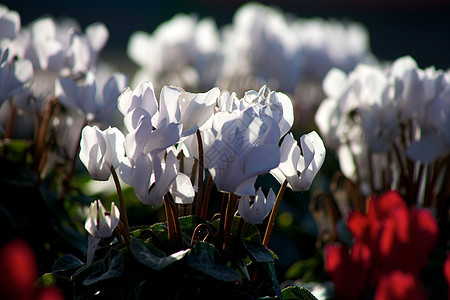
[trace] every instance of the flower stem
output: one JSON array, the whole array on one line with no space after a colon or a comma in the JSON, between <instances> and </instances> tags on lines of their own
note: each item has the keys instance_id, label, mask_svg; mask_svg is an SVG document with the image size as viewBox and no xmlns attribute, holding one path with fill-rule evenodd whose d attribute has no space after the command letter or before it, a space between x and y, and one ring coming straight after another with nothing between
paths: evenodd
<instances>
[{"instance_id":1,"label":"flower stem","mask_svg":"<svg viewBox=\"0 0 450 300\"><path fill-rule=\"evenodd\" d=\"M204 168L203 151L203 147L201 135L201 134L198 128L196 133L198 146L198 177L198 189L197 194L196 215L200 217L201 213L203 204L203 172Z\"/></svg>"},{"instance_id":2,"label":"flower stem","mask_svg":"<svg viewBox=\"0 0 450 300\"><path fill-rule=\"evenodd\" d=\"M235 211L238 198L237 195L233 194L229 194L229 201L228 201L226 210L224 228L224 238L223 249L226 255L228 251L230 246L232 227L233 226L234 214Z\"/></svg>"},{"instance_id":3,"label":"flower stem","mask_svg":"<svg viewBox=\"0 0 450 300\"><path fill-rule=\"evenodd\" d=\"M121 214L120 216L124 225L124 238L127 245L129 244L130 238L129 227L127 213L124 200L122 191L118 177L116 172L113 166L111 166L111 171L115 184L119 200Z\"/></svg>"},{"instance_id":4,"label":"flower stem","mask_svg":"<svg viewBox=\"0 0 450 300\"><path fill-rule=\"evenodd\" d=\"M209 175L205 191L203 199L201 212L200 217L204 219L206 219L207 215L210 194L212 187L213 180L211 175Z\"/></svg>"},{"instance_id":5,"label":"flower stem","mask_svg":"<svg viewBox=\"0 0 450 300\"><path fill-rule=\"evenodd\" d=\"M285 180L279 190L277 195L275 204L272 210L268 224L266 230L263 241L263 245L267 247L269 242L273 227L274 227L275 220L281 200L287 185L287 180Z\"/></svg>"}]
</instances>

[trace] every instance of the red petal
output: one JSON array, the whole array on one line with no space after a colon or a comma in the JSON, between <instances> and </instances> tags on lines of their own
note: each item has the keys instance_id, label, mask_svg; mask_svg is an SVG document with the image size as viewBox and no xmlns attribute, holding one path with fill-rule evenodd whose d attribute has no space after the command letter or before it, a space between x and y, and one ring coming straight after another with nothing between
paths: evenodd
<instances>
[{"instance_id":1,"label":"red petal","mask_svg":"<svg viewBox=\"0 0 450 300\"><path fill-rule=\"evenodd\" d=\"M375 295L374 300L385 300L389 299L402 300L417 300L426 299L426 295L420 281L417 277L410 273L404 273L400 271L393 271L387 275L380 278L379 284L378 284Z\"/></svg>"},{"instance_id":2,"label":"red petal","mask_svg":"<svg viewBox=\"0 0 450 300\"><path fill-rule=\"evenodd\" d=\"M38 276L38 272L34 254L32 248L23 240L16 239L5 245L0 251L0 295L14 295L14 299L22 299L31 293L33 289L33 285Z\"/></svg>"}]
</instances>

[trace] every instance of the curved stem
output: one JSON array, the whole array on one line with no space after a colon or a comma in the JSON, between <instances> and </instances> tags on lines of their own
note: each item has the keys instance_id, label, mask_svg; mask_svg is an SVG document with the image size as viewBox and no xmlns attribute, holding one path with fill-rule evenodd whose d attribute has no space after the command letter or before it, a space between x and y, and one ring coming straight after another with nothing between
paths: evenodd
<instances>
[{"instance_id":1,"label":"curved stem","mask_svg":"<svg viewBox=\"0 0 450 300\"><path fill-rule=\"evenodd\" d=\"M276 201L272 210L268 224L266 230L263 241L263 245L267 247L269 242L273 227L274 227L275 219L277 215L279 204L280 206L281 199L283 195L287 185L287 180L285 180L282 185L278 192L276 199Z\"/></svg>"},{"instance_id":2,"label":"curved stem","mask_svg":"<svg viewBox=\"0 0 450 300\"><path fill-rule=\"evenodd\" d=\"M116 172L113 166L111 166L111 171L115 184L119 200L121 214L120 216L124 225L124 235L125 241L128 246L130 239L129 227L127 213L124 200L122 191L118 177Z\"/></svg>"}]
</instances>

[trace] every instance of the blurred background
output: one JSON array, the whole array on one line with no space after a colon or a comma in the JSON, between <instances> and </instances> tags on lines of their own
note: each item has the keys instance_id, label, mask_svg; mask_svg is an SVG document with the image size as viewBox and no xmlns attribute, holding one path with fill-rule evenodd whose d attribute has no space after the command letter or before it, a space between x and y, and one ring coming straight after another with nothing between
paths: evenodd
<instances>
[{"instance_id":1,"label":"blurred background","mask_svg":"<svg viewBox=\"0 0 450 300\"><path fill-rule=\"evenodd\" d=\"M276 7L287 13L306 18L317 17L361 22L368 30L372 52L381 60L392 60L407 54L415 58L421 69L432 65L440 69L450 68L450 2L443 0L368 0L364 1L352 0L317 0L313 1L299 0L258 1ZM108 44L101 54L101 59L112 62L122 72L132 74L134 66L126 55L126 48L130 35L137 30L152 32L160 23L168 20L177 13L194 13L201 17L211 16L216 21L218 27L231 23L235 10L248 1L228 0L190 0L186 1L176 0L93 0L63 1L42 0L38 1L22 0L7 0L2 2L11 9L19 12L24 25L41 16L48 14L56 18L65 17L75 18L83 28L92 23L98 21L105 23L111 33ZM121 54L118 60L116 54Z\"/></svg>"}]
</instances>

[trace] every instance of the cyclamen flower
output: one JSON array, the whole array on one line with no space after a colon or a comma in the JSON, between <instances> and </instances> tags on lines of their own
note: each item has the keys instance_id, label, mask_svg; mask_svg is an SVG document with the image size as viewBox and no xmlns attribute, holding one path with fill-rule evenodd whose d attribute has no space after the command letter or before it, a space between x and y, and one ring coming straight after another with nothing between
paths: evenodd
<instances>
[{"instance_id":1,"label":"cyclamen flower","mask_svg":"<svg viewBox=\"0 0 450 300\"><path fill-rule=\"evenodd\" d=\"M103 181L108 180L111 174L111 167L116 168L125 155L125 150L124 145L125 139L122 132L116 128L109 128L103 131L96 126L85 126L82 131L80 145L80 152L79 157L90 173L92 179Z\"/></svg>"},{"instance_id":2,"label":"cyclamen flower","mask_svg":"<svg viewBox=\"0 0 450 300\"><path fill-rule=\"evenodd\" d=\"M5 101L12 97L20 94L24 92L24 85L29 81L30 81L33 75L33 69L31 63L27 60L20 60L11 62L8 62L9 50L8 48L4 49L1 49L0 58L0 106Z\"/></svg>"},{"instance_id":3,"label":"cyclamen flower","mask_svg":"<svg viewBox=\"0 0 450 300\"><path fill-rule=\"evenodd\" d=\"M91 265L96 248L101 239L104 238L110 237L115 229L119 223L120 219L120 213L119 209L115 205L113 201L111 204L111 212L107 215L105 208L100 200L96 200L91 203L89 212L88 217L85 223L85 229L90 233L89 240L88 250L87 257L87 266Z\"/></svg>"},{"instance_id":4,"label":"cyclamen flower","mask_svg":"<svg viewBox=\"0 0 450 300\"><path fill-rule=\"evenodd\" d=\"M276 197L274 192L270 188L266 199L263 193L261 186L257 191L252 204L250 205L250 196L244 196L239 199L238 209L239 213L246 222L253 224L262 224L265 218L271 211L275 203Z\"/></svg>"},{"instance_id":5,"label":"cyclamen flower","mask_svg":"<svg viewBox=\"0 0 450 300\"><path fill-rule=\"evenodd\" d=\"M254 195L254 184L258 175L263 174L279 164L280 151L277 145L279 138L280 131L277 123L270 114L270 110L264 110L254 106L250 106L241 111L237 110L230 112L217 112L214 116L212 128L204 131L203 135L205 164L216 184L219 190L240 195Z\"/></svg>"},{"instance_id":6,"label":"cyclamen flower","mask_svg":"<svg viewBox=\"0 0 450 300\"><path fill-rule=\"evenodd\" d=\"M149 155L141 153L136 160L125 158L121 163L119 169L119 173L122 180L133 187L139 200L148 205L157 205L161 204L163 197L167 192L177 177L178 173L176 166L177 161L176 157L172 151L169 151L164 160L156 154ZM182 184L182 180L178 183Z\"/></svg>"},{"instance_id":7,"label":"cyclamen flower","mask_svg":"<svg viewBox=\"0 0 450 300\"><path fill-rule=\"evenodd\" d=\"M125 145L127 157L135 161L141 153L148 154L152 154L160 152L176 144L180 139L182 132L182 125L179 121L181 114L180 109L177 102L181 92L174 88L168 87L164 87L161 92L160 103L158 104L151 82L142 82L133 90L126 88L118 98L118 107L120 112L125 116L124 123L127 132Z\"/></svg>"},{"instance_id":8,"label":"cyclamen flower","mask_svg":"<svg viewBox=\"0 0 450 300\"><path fill-rule=\"evenodd\" d=\"M427 264L429 255L434 248L438 237L438 225L433 215L426 209L409 209L405 202L396 191L390 191L379 197L372 197L369 202L369 206L367 214L359 212L351 212L348 217L347 226L354 237L354 241L350 251L344 246L332 244L326 246L325 266L335 285L336 294L338 298L349 299L356 299L361 296L363 292L371 289L373 284L377 285L375 295L379 295L379 299L383 299L387 292L391 296L401 297L396 291L403 290L409 295L423 295L423 290L417 283L417 279L421 271ZM403 289L394 288L392 282L403 285Z\"/></svg>"},{"instance_id":9,"label":"cyclamen flower","mask_svg":"<svg viewBox=\"0 0 450 300\"><path fill-rule=\"evenodd\" d=\"M322 141L317 133L314 131L305 135L300 138L301 150L297 143L297 142L293 137L292 133L286 135L280 147L281 155L281 161L277 168L271 170L270 172L281 184L287 179L288 187L295 191L304 191L309 189L312 182L317 173L320 169L325 159L325 148Z\"/></svg>"},{"instance_id":10,"label":"cyclamen flower","mask_svg":"<svg viewBox=\"0 0 450 300\"><path fill-rule=\"evenodd\" d=\"M83 113L89 121L94 120L102 121L103 119L107 119L107 115L113 113L117 108L117 98L126 86L127 82L127 77L122 74L112 74L101 90L99 84L96 73L88 72L81 84L69 78L58 78L55 83L55 95L63 106L72 111Z\"/></svg>"}]
</instances>

